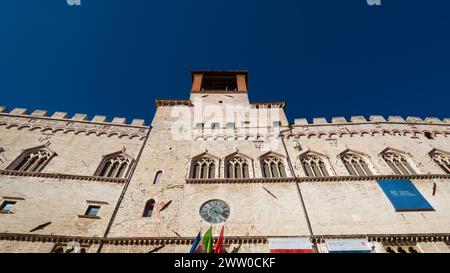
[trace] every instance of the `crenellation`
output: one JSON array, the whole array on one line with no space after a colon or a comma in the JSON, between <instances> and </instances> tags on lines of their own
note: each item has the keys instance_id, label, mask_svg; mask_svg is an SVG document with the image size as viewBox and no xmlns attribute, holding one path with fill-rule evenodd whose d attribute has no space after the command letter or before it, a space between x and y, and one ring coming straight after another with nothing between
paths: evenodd
<instances>
[{"instance_id":1,"label":"crenellation","mask_svg":"<svg viewBox=\"0 0 450 273\"><path fill-rule=\"evenodd\" d=\"M131 123L131 125L138 126L145 126L145 120L143 119L133 119Z\"/></svg>"},{"instance_id":2,"label":"crenellation","mask_svg":"<svg viewBox=\"0 0 450 273\"><path fill-rule=\"evenodd\" d=\"M114 117L111 123L116 124L126 124L126 119L122 117Z\"/></svg>"},{"instance_id":3,"label":"crenellation","mask_svg":"<svg viewBox=\"0 0 450 273\"><path fill-rule=\"evenodd\" d=\"M389 116L388 118L388 122L403 122L401 123L407 122L400 116Z\"/></svg>"},{"instance_id":4,"label":"crenellation","mask_svg":"<svg viewBox=\"0 0 450 273\"><path fill-rule=\"evenodd\" d=\"M8 109L6 109L8 108L4 106L0 106L0 113L6 113Z\"/></svg>"},{"instance_id":5,"label":"crenellation","mask_svg":"<svg viewBox=\"0 0 450 273\"><path fill-rule=\"evenodd\" d=\"M71 119L74 120L80 121L84 121L88 119L88 116L85 114L76 113Z\"/></svg>"},{"instance_id":6,"label":"crenellation","mask_svg":"<svg viewBox=\"0 0 450 273\"><path fill-rule=\"evenodd\" d=\"M327 124L327 122L326 118L320 117L318 118L313 118L313 124Z\"/></svg>"},{"instance_id":7,"label":"crenellation","mask_svg":"<svg viewBox=\"0 0 450 273\"><path fill-rule=\"evenodd\" d=\"M335 124L342 124L347 123L347 121L345 117L332 117L332 123Z\"/></svg>"},{"instance_id":8,"label":"crenellation","mask_svg":"<svg viewBox=\"0 0 450 273\"><path fill-rule=\"evenodd\" d=\"M28 109L24 108L14 108L10 113L10 114L15 115L27 115L28 113Z\"/></svg>"},{"instance_id":9,"label":"crenellation","mask_svg":"<svg viewBox=\"0 0 450 273\"><path fill-rule=\"evenodd\" d=\"M91 121L94 122L100 122L102 123L107 122L107 117L105 116L99 115L95 115Z\"/></svg>"},{"instance_id":10,"label":"crenellation","mask_svg":"<svg viewBox=\"0 0 450 273\"><path fill-rule=\"evenodd\" d=\"M408 116L406 120L407 122L412 123L422 123L424 122L422 118L414 116Z\"/></svg>"},{"instance_id":11,"label":"crenellation","mask_svg":"<svg viewBox=\"0 0 450 273\"><path fill-rule=\"evenodd\" d=\"M367 122L366 118L363 116L352 116L350 120L352 121L350 122L357 123L362 123Z\"/></svg>"},{"instance_id":12,"label":"crenellation","mask_svg":"<svg viewBox=\"0 0 450 273\"><path fill-rule=\"evenodd\" d=\"M51 117L51 118L60 119L67 119L68 115L66 112L55 112Z\"/></svg>"},{"instance_id":13,"label":"crenellation","mask_svg":"<svg viewBox=\"0 0 450 273\"><path fill-rule=\"evenodd\" d=\"M425 123L436 124L440 124L444 123L438 118L434 117L426 117L425 119Z\"/></svg>"},{"instance_id":14,"label":"crenellation","mask_svg":"<svg viewBox=\"0 0 450 273\"><path fill-rule=\"evenodd\" d=\"M450 118L444 118L443 121L444 123L449 124L450 124Z\"/></svg>"},{"instance_id":15,"label":"crenellation","mask_svg":"<svg viewBox=\"0 0 450 273\"><path fill-rule=\"evenodd\" d=\"M308 125L308 122L306 118L296 118L294 122L295 125Z\"/></svg>"},{"instance_id":16,"label":"crenellation","mask_svg":"<svg viewBox=\"0 0 450 273\"><path fill-rule=\"evenodd\" d=\"M37 116L46 117L48 116L48 112L45 110L36 110L32 112L31 116Z\"/></svg>"},{"instance_id":17,"label":"crenellation","mask_svg":"<svg viewBox=\"0 0 450 273\"><path fill-rule=\"evenodd\" d=\"M370 121L373 122L386 122L386 119L381 115L371 115L369 118Z\"/></svg>"}]
</instances>

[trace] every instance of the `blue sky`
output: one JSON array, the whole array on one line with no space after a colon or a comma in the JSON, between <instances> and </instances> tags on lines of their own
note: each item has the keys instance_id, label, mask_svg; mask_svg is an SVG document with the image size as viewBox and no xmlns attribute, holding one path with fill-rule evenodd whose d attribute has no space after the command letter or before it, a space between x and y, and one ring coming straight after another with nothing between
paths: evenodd
<instances>
[{"instance_id":1,"label":"blue sky","mask_svg":"<svg viewBox=\"0 0 450 273\"><path fill-rule=\"evenodd\" d=\"M288 118L292 121L297 117L322 117L364 115L436 116L440 118L449 117L450 81L449 65L450 61L450 0L382 0L382 6L368 6L365 0L287 0L273 1L251 0L81 0L81 6L68 6L65 0L13 0L0 2L0 104L12 108L17 107L88 114L91 118L94 114L151 120L155 109L153 100L157 98L184 99L188 97L190 86L190 69L248 69L251 101L286 101Z\"/></svg>"}]
</instances>

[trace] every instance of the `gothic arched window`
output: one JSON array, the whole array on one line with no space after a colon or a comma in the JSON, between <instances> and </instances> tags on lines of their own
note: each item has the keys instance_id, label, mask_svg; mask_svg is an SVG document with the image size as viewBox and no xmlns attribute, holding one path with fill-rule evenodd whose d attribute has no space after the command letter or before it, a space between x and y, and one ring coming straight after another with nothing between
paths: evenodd
<instances>
[{"instance_id":1,"label":"gothic arched window","mask_svg":"<svg viewBox=\"0 0 450 273\"><path fill-rule=\"evenodd\" d=\"M238 179L243 178L249 178L249 165L246 159L243 157L239 155L234 155L233 157L229 158L226 162L226 178Z\"/></svg>"},{"instance_id":2,"label":"gothic arched window","mask_svg":"<svg viewBox=\"0 0 450 273\"><path fill-rule=\"evenodd\" d=\"M397 153L391 151L384 153L382 156L394 173L399 175L403 175L416 174L416 173L404 156L398 153Z\"/></svg>"},{"instance_id":3,"label":"gothic arched window","mask_svg":"<svg viewBox=\"0 0 450 273\"><path fill-rule=\"evenodd\" d=\"M448 154L441 152L437 151L432 154L432 159L448 174L450 174L450 157Z\"/></svg>"},{"instance_id":4,"label":"gothic arched window","mask_svg":"<svg viewBox=\"0 0 450 273\"><path fill-rule=\"evenodd\" d=\"M262 159L262 169L263 177L268 178L270 178L287 177L286 174L284 165L282 160L279 158L272 155L270 155Z\"/></svg>"},{"instance_id":5,"label":"gothic arched window","mask_svg":"<svg viewBox=\"0 0 450 273\"><path fill-rule=\"evenodd\" d=\"M160 170L156 173L153 184L158 185L160 182L161 177L163 172Z\"/></svg>"},{"instance_id":6,"label":"gothic arched window","mask_svg":"<svg viewBox=\"0 0 450 273\"><path fill-rule=\"evenodd\" d=\"M306 175L309 176L329 176L329 174L325 165L324 161L318 156L312 154L308 154L301 159L301 162Z\"/></svg>"},{"instance_id":7,"label":"gothic arched window","mask_svg":"<svg viewBox=\"0 0 450 273\"><path fill-rule=\"evenodd\" d=\"M38 147L25 150L20 156L9 165L7 169L10 170L20 171L27 172L39 172L43 170L43 169L48 163L55 154L55 153L51 151L47 148L43 146Z\"/></svg>"},{"instance_id":8,"label":"gothic arched window","mask_svg":"<svg viewBox=\"0 0 450 273\"><path fill-rule=\"evenodd\" d=\"M216 164L215 160L212 158L208 156L203 156L193 161L192 165L191 178L196 179L211 179L215 178Z\"/></svg>"},{"instance_id":9,"label":"gothic arched window","mask_svg":"<svg viewBox=\"0 0 450 273\"><path fill-rule=\"evenodd\" d=\"M118 178L124 178L126 177L131 166L132 161L134 160L123 152L119 152L105 156L102 161L95 174L95 176L105 177Z\"/></svg>"},{"instance_id":10,"label":"gothic arched window","mask_svg":"<svg viewBox=\"0 0 450 273\"><path fill-rule=\"evenodd\" d=\"M150 217L152 216L153 208L154 210L155 200L153 199L151 199L147 201L144 208L143 217L151 218Z\"/></svg>"},{"instance_id":11,"label":"gothic arched window","mask_svg":"<svg viewBox=\"0 0 450 273\"><path fill-rule=\"evenodd\" d=\"M372 175L372 173L368 165L363 158L359 155L355 153L345 153L345 154L341 156L341 158L350 175L359 176L367 176Z\"/></svg>"}]
</instances>

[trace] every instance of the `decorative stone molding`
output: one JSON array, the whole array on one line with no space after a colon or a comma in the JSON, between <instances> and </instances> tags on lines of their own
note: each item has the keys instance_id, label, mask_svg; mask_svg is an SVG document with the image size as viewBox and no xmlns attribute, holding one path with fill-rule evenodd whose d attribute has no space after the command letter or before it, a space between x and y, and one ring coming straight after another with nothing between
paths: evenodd
<instances>
[{"instance_id":1,"label":"decorative stone molding","mask_svg":"<svg viewBox=\"0 0 450 273\"><path fill-rule=\"evenodd\" d=\"M229 179L225 178L215 179L188 179L185 181L189 184L241 184L264 183L274 183L317 182L337 182L356 181L360 181L389 180L414 179L450 179L450 174L416 174L412 175L383 175L361 176L336 176L314 177L298 177L294 178L290 177L286 178L260 178L238 179Z\"/></svg>"},{"instance_id":2,"label":"decorative stone molding","mask_svg":"<svg viewBox=\"0 0 450 273\"><path fill-rule=\"evenodd\" d=\"M257 103L252 103L253 106L255 106L255 108L284 108L286 104L285 102L255 102Z\"/></svg>"},{"instance_id":3,"label":"decorative stone molding","mask_svg":"<svg viewBox=\"0 0 450 273\"><path fill-rule=\"evenodd\" d=\"M317 243L325 243L325 240L330 239L359 239L366 238L370 242L395 243L410 244L414 244L420 242L450 242L450 233L431 233L429 234L371 234L349 235L318 235L312 236L312 242Z\"/></svg>"},{"instance_id":4,"label":"decorative stone molding","mask_svg":"<svg viewBox=\"0 0 450 273\"><path fill-rule=\"evenodd\" d=\"M14 128L21 130L25 129L31 131L38 130L44 133L59 133L69 134L67 133L102 136L103 135L110 137L114 136L120 138L126 137L130 139L136 138L142 140L146 137L146 133L151 127L145 126L143 120L133 120L130 124L126 124L124 118L114 118L112 122L106 122L106 117L100 116L96 116L91 120L87 120L87 115L83 114L76 114L69 120L66 113L56 112L49 118L46 111L42 110L35 111L30 115L26 114L26 109L16 109L8 113L0 113L0 127L4 125L7 129Z\"/></svg>"},{"instance_id":5,"label":"decorative stone molding","mask_svg":"<svg viewBox=\"0 0 450 273\"><path fill-rule=\"evenodd\" d=\"M291 177L292 178L259 178L237 179L230 179L226 178L212 179L188 179L185 181L189 184L244 184L265 183L292 183L296 182L296 179Z\"/></svg>"},{"instance_id":6,"label":"decorative stone molding","mask_svg":"<svg viewBox=\"0 0 450 273\"><path fill-rule=\"evenodd\" d=\"M125 178L111 178L107 177L89 176L76 175L66 174L52 173L30 172L25 172L9 170L0 170L0 176L9 176L32 177L37 177L57 179L65 179L69 180L88 181L105 182L114 183L125 183L127 179Z\"/></svg>"},{"instance_id":7,"label":"decorative stone molding","mask_svg":"<svg viewBox=\"0 0 450 273\"><path fill-rule=\"evenodd\" d=\"M400 116L389 116L386 120L383 116L377 115L371 115L368 120L363 116L352 116L348 122L344 117L332 117L330 124L325 118L313 118L313 122L309 123L306 118L299 118L295 119L295 126L308 125L322 125L345 124L345 125L352 124L380 123L388 123L392 124L403 123L412 124L441 125L450 124L450 118L445 118L441 120L438 118L432 117L428 117L424 119L424 120L418 117L408 117L405 119Z\"/></svg>"},{"instance_id":8,"label":"decorative stone molding","mask_svg":"<svg viewBox=\"0 0 450 273\"><path fill-rule=\"evenodd\" d=\"M304 137L309 138L313 137L330 139L333 138L341 138L344 136L352 137L357 136L361 137L366 136L372 136L379 135L383 136L387 135L392 136L408 136L415 137L421 135L429 134L433 137L443 136L444 137L450 137L450 131L446 129L440 130L416 129L411 128L407 129L379 128L368 129L362 128L356 128L352 130L346 129L335 129L329 128L329 130L324 129L322 130L316 130L316 128L312 128L304 129L298 126L291 129L285 130L281 132L284 137L288 139L295 137L297 138Z\"/></svg>"},{"instance_id":9,"label":"decorative stone molding","mask_svg":"<svg viewBox=\"0 0 450 273\"><path fill-rule=\"evenodd\" d=\"M123 237L111 238L89 237L74 236L52 235L30 234L4 233L0 233L0 240L51 243L67 243L76 241L82 244L98 244L102 243L112 245L128 245L132 246L153 245L191 245L195 239L194 237ZM311 243L323 243L328 239L349 239L366 238L370 242L413 244L420 242L450 242L450 233L431 233L429 234L363 234L341 235L315 235L310 237ZM269 237L265 236L224 236L224 244L266 244ZM293 237L291 236L280 236L283 237ZM214 243L216 242L217 238L215 238Z\"/></svg>"},{"instance_id":10,"label":"decorative stone molding","mask_svg":"<svg viewBox=\"0 0 450 273\"><path fill-rule=\"evenodd\" d=\"M161 99L157 99L156 101L155 99L155 103L158 107L161 106L193 106L191 100L179 100Z\"/></svg>"}]
</instances>

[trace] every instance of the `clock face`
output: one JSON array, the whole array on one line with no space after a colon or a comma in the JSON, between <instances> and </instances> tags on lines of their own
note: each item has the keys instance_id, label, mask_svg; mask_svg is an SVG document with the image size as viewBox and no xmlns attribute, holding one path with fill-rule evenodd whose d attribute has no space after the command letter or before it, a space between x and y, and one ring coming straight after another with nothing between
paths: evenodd
<instances>
[{"instance_id":1,"label":"clock face","mask_svg":"<svg viewBox=\"0 0 450 273\"><path fill-rule=\"evenodd\" d=\"M224 221L229 217L230 213L230 209L228 205L224 201L220 200L211 200L206 202L200 207L200 211L199 211L202 218L206 221L210 223L220 223Z\"/></svg>"}]
</instances>

